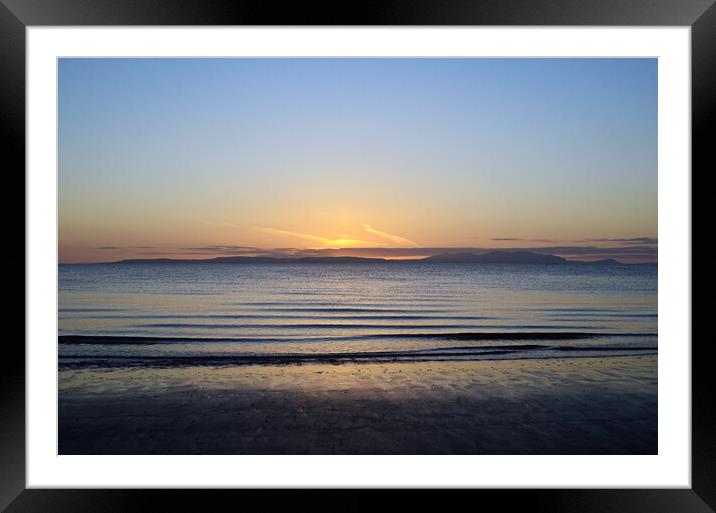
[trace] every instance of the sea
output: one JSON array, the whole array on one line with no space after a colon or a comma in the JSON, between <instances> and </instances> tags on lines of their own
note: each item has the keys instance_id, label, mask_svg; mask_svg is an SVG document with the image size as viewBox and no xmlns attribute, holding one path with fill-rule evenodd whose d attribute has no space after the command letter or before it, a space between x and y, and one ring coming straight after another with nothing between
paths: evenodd
<instances>
[{"instance_id":1,"label":"sea","mask_svg":"<svg viewBox=\"0 0 716 513\"><path fill-rule=\"evenodd\" d=\"M498 264L377 261L356 263L213 263L191 262L88 264L63 264L59 266L59 369L80 368L277 365L323 362L340 364L373 362L597 357L656 354L658 318L658 265L525 264Z\"/></svg>"}]
</instances>

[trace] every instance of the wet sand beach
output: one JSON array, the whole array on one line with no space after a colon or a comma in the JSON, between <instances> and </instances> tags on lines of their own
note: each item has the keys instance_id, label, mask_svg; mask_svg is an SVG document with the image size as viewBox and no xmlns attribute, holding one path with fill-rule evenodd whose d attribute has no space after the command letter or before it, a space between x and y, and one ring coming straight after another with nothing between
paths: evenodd
<instances>
[{"instance_id":1,"label":"wet sand beach","mask_svg":"<svg viewBox=\"0 0 716 513\"><path fill-rule=\"evenodd\" d=\"M621 357L391 363L361 363L162 368L64 369L59 372L59 454L657 454L657 356L631 356Z\"/></svg>"}]
</instances>

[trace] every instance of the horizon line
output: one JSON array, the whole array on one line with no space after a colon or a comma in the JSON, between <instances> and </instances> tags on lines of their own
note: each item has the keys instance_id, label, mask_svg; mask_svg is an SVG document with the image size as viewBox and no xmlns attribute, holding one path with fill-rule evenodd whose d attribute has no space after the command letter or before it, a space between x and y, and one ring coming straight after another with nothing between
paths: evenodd
<instances>
[{"instance_id":1,"label":"horizon line","mask_svg":"<svg viewBox=\"0 0 716 513\"><path fill-rule=\"evenodd\" d=\"M625 262L612 257L596 258L584 260L572 259L549 253L545 253L522 249L495 249L487 250L475 248L476 251L483 251L483 253L478 253L466 251L441 253L436 253L425 256L389 257L379 256L339 255L296 255L256 254L250 255L232 254L222 255L203 258L193 258L188 254L186 258L178 257L132 258L116 260L89 262L58 262L58 265L82 265L105 264L136 263L186 262L191 263L213 262L231 259L266 259L278 261L319 260L371 260L383 262L420 262L429 261L434 257L444 255L462 255L479 256L492 253L528 253L543 256L554 256L563 259L565 263L591 263L609 261L621 265L658 265L658 260L639 262Z\"/></svg>"}]
</instances>

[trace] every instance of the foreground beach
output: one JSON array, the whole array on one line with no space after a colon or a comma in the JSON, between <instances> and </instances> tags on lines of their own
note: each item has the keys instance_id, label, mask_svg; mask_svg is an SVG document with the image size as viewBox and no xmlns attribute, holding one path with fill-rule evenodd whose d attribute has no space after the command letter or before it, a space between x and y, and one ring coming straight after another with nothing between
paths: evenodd
<instances>
[{"instance_id":1,"label":"foreground beach","mask_svg":"<svg viewBox=\"0 0 716 513\"><path fill-rule=\"evenodd\" d=\"M351 364L254 365L231 367L134 368L128 369L66 369L59 372L59 454L657 454L657 356L633 356L625 357Z\"/></svg>"}]
</instances>

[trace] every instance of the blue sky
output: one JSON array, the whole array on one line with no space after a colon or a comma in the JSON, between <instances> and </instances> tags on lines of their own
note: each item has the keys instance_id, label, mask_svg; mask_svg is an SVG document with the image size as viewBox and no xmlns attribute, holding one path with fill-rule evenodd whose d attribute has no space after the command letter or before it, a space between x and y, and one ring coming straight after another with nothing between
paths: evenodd
<instances>
[{"instance_id":1,"label":"blue sky","mask_svg":"<svg viewBox=\"0 0 716 513\"><path fill-rule=\"evenodd\" d=\"M566 240L657 236L657 61L653 59L60 59L59 72L60 251L68 260L105 258L96 247L161 247L168 251L190 245L233 245L306 248L336 247L337 241L361 241L347 245L368 247L370 242L391 242L365 230L364 224L418 246L468 246L502 238Z\"/></svg>"}]
</instances>

